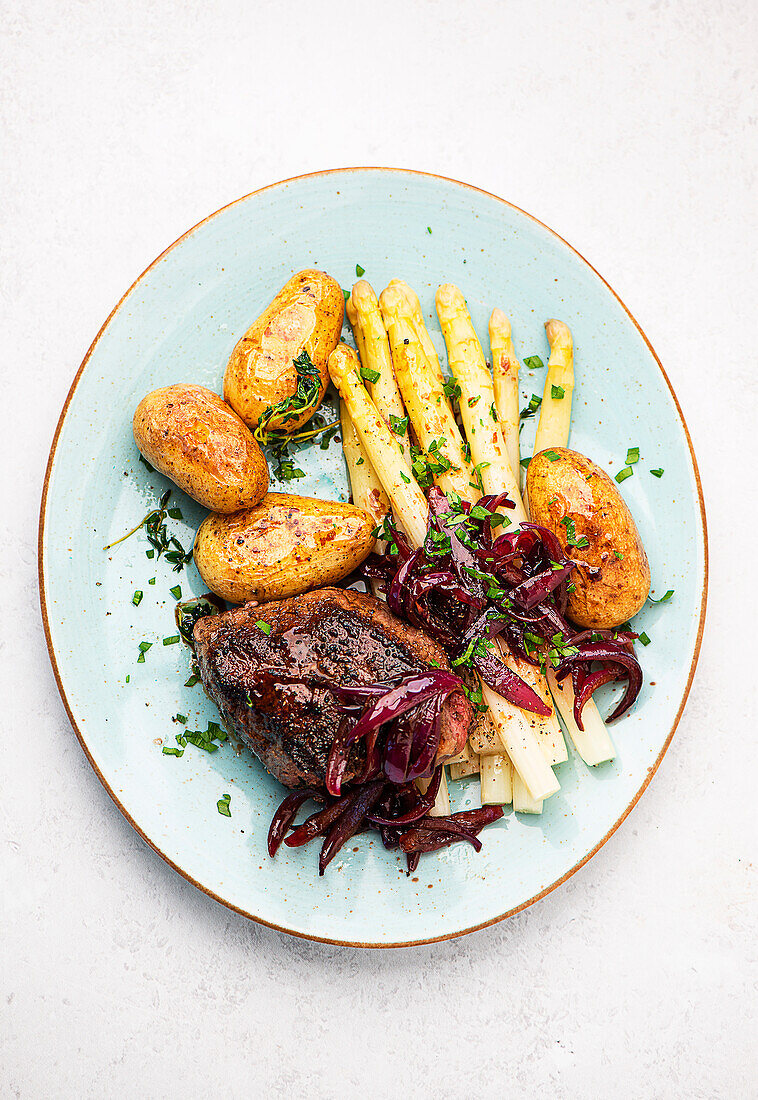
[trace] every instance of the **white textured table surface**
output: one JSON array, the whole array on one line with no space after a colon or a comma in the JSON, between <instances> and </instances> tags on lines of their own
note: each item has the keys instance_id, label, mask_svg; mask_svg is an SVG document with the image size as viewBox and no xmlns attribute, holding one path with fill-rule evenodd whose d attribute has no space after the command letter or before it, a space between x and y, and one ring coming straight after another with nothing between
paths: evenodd
<instances>
[{"instance_id":1,"label":"white textured table surface","mask_svg":"<svg viewBox=\"0 0 758 1100\"><path fill-rule=\"evenodd\" d=\"M0 1095L14 1097L445 1097L539 1095L566 1097L745 1097L757 1095L755 913L755 492L749 480L756 441L756 76L758 10L752 0L464 3L387 0L380 5L237 2L85 3L30 0L0 6L2 406L8 412L0 563L7 634L2 639L4 742L1 814ZM677 735L652 785L623 827L580 873L531 910L469 938L415 950L366 952L313 945L262 929L218 906L178 877L133 834L92 773L67 722L50 670L38 612L35 545L39 494L52 431L75 370L116 300L159 251L206 214L265 183L318 168L356 164L411 166L467 180L521 205L566 237L604 274L643 325L679 394L700 461L711 530L711 599L698 675Z\"/></svg>"}]
</instances>

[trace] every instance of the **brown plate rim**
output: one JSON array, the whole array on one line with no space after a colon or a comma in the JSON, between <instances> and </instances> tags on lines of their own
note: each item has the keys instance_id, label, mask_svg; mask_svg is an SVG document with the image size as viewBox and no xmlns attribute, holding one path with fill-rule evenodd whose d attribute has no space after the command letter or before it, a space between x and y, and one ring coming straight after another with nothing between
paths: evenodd
<instances>
[{"instance_id":1,"label":"brown plate rim","mask_svg":"<svg viewBox=\"0 0 758 1100\"><path fill-rule=\"evenodd\" d=\"M202 892L229 909L263 926L303 939L337 946L379 949L421 946L457 938L494 925L524 910L549 894L569 879L597 853L617 830L638 802L658 769L680 721L691 687L701 647L704 628L709 576L709 558L706 515L702 485L690 434L675 391L655 351L640 325L620 297L586 258L556 232L529 213L499 196L470 184L434 173L404 168L362 166L321 170L292 177L264 186L229 203L204 218L161 252L128 289L113 309L93 340L73 380L57 423L46 468L42 493L38 534L38 572L41 612L47 649L58 690L71 725L90 764L105 789L128 822L146 843L181 876ZM496 200L528 218L547 231L573 252L603 283L622 307L637 329L655 360L668 387L684 430L689 450L698 493L703 535L704 568L703 587L697 636L687 683L673 724L660 752L642 784L622 814L601 840L580 860L561 877L520 905L484 922L441 936L389 943L377 943L343 940L317 936L283 927L234 905L196 880L165 853L149 838L125 808L96 764L80 731L65 692L51 638L45 590L43 551L44 530L49 484L59 438L69 406L81 377L98 341L125 299L150 270L174 248L207 222L229 208L262 193L300 180L349 172L388 172L435 179L458 186Z\"/></svg>"}]
</instances>

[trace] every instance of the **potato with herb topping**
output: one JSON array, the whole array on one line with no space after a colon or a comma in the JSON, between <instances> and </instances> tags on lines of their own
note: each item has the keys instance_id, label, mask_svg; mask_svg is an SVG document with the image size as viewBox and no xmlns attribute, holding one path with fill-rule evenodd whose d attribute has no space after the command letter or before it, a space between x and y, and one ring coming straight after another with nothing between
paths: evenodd
<instances>
[{"instance_id":1,"label":"potato with herb topping","mask_svg":"<svg viewBox=\"0 0 758 1100\"><path fill-rule=\"evenodd\" d=\"M268 489L268 467L261 449L246 426L231 408L216 393L196 384L177 384L154 391L145 396L139 404L133 416L133 434L140 452L148 462L206 508L222 513L230 513L258 504Z\"/></svg>"},{"instance_id":2,"label":"potato with herb topping","mask_svg":"<svg viewBox=\"0 0 758 1100\"><path fill-rule=\"evenodd\" d=\"M611 478L590 459L572 449L556 448L542 451L530 461L527 477L527 492L533 521L551 530L558 538L568 557L578 563L570 578L576 589L569 595L568 616L580 626L600 629L621 626L642 608L650 590L650 570L645 550L631 512Z\"/></svg>"},{"instance_id":3,"label":"potato with herb topping","mask_svg":"<svg viewBox=\"0 0 758 1100\"><path fill-rule=\"evenodd\" d=\"M288 494L270 493L254 508L231 515L210 514L199 528L194 545L194 561L204 581L213 592L232 603L240 603L253 599L265 601L297 595L312 589L335 584L353 571L367 556L374 545L373 520L368 514L351 505Z\"/></svg>"},{"instance_id":4,"label":"potato with herb topping","mask_svg":"<svg viewBox=\"0 0 758 1100\"><path fill-rule=\"evenodd\" d=\"M344 296L340 285L330 276L317 270L308 269L297 273L290 279L238 342L233 350L224 374L224 397L246 424L262 438L264 432L274 430L289 433L303 426L319 407L329 380L327 365L328 357L339 341L344 315Z\"/></svg>"}]
</instances>

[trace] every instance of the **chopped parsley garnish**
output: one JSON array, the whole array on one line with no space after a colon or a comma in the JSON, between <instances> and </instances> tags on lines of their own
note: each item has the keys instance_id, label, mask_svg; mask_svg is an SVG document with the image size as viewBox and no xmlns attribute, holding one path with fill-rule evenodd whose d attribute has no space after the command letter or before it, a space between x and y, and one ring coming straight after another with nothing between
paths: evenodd
<instances>
[{"instance_id":1,"label":"chopped parsley garnish","mask_svg":"<svg viewBox=\"0 0 758 1100\"><path fill-rule=\"evenodd\" d=\"M565 516L560 522L566 528L567 536L567 545L579 548L584 548L589 545L588 541L584 536L577 540L575 528L575 522L570 516Z\"/></svg>"},{"instance_id":2,"label":"chopped parsley garnish","mask_svg":"<svg viewBox=\"0 0 758 1100\"><path fill-rule=\"evenodd\" d=\"M154 468L140 453L139 460L146 468L149 473L155 472Z\"/></svg>"},{"instance_id":3,"label":"chopped parsley garnish","mask_svg":"<svg viewBox=\"0 0 758 1100\"><path fill-rule=\"evenodd\" d=\"M360 278L365 274L365 270L360 264L356 264L356 269L355 267L356 275Z\"/></svg>"},{"instance_id":4,"label":"chopped parsley garnish","mask_svg":"<svg viewBox=\"0 0 758 1100\"><path fill-rule=\"evenodd\" d=\"M524 358L524 365L531 370L541 369L544 367L544 363L540 356L536 355Z\"/></svg>"},{"instance_id":5,"label":"chopped parsley garnish","mask_svg":"<svg viewBox=\"0 0 758 1100\"><path fill-rule=\"evenodd\" d=\"M615 481L620 484L625 480L633 475L633 471L630 466L626 466L615 475Z\"/></svg>"},{"instance_id":6,"label":"chopped parsley garnish","mask_svg":"<svg viewBox=\"0 0 758 1100\"><path fill-rule=\"evenodd\" d=\"M149 549L151 550L146 551L146 557L150 559L153 559L155 555L155 550L153 549Z\"/></svg>"},{"instance_id":7,"label":"chopped parsley garnish","mask_svg":"<svg viewBox=\"0 0 758 1100\"><path fill-rule=\"evenodd\" d=\"M356 462L356 466L359 466L364 464L364 459L362 455Z\"/></svg>"},{"instance_id":8,"label":"chopped parsley garnish","mask_svg":"<svg viewBox=\"0 0 758 1100\"><path fill-rule=\"evenodd\" d=\"M167 646L171 645L176 644L180 641L180 635L179 634L163 638L162 642L163 646Z\"/></svg>"},{"instance_id":9,"label":"chopped parsley garnish","mask_svg":"<svg viewBox=\"0 0 758 1100\"><path fill-rule=\"evenodd\" d=\"M148 585L154 586L156 582L156 578L155 577L148 579Z\"/></svg>"},{"instance_id":10,"label":"chopped parsley garnish","mask_svg":"<svg viewBox=\"0 0 758 1100\"><path fill-rule=\"evenodd\" d=\"M649 645L651 640L647 634L647 633L643 631L639 635L638 639L643 646Z\"/></svg>"},{"instance_id":11,"label":"chopped parsley garnish","mask_svg":"<svg viewBox=\"0 0 758 1100\"><path fill-rule=\"evenodd\" d=\"M390 414L389 420L391 430L398 435L405 435L408 429L408 416L400 417Z\"/></svg>"},{"instance_id":12,"label":"chopped parsley garnish","mask_svg":"<svg viewBox=\"0 0 758 1100\"><path fill-rule=\"evenodd\" d=\"M465 695L474 707L477 712L482 713L486 712L488 708L484 703L480 684L477 683L476 687L470 688L464 685L463 691Z\"/></svg>"},{"instance_id":13,"label":"chopped parsley garnish","mask_svg":"<svg viewBox=\"0 0 758 1100\"><path fill-rule=\"evenodd\" d=\"M489 467L490 463L483 461L474 466L473 471L472 470L476 483L476 487L478 488L482 495L484 495L484 487L482 482L481 471L483 469Z\"/></svg>"},{"instance_id":14,"label":"chopped parsley garnish","mask_svg":"<svg viewBox=\"0 0 758 1100\"><path fill-rule=\"evenodd\" d=\"M200 678L197 674L193 673L184 684L185 687L193 687L199 682Z\"/></svg>"},{"instance_id":15,"label":"chopped parsley garnish","mask_svg":"<svg viewBox=\"0 0 758 1100\"><path fill-rule=\"evenodd\" d=\"M614 550L614 554L617 559L622 561L624 557L623 553L619 552L618 550Z\"/></svg>"},{"instance_id":16,"label":"chopped parsley garnish","mask_svg":"<svg viewBox=\"0 0 758 1100\"><path fill-rule=\"evenodd\" d=\"M283 481L288 481L303 478L306 476L305 472L298 467L296 467L292 461L288 460L280 463L275 472L277 479Z\"/></svg>"},{"instance_id":17,"label":"chopped parsley garnish","mask_svg":"<svg viewBox=\"0 0 758 1100\"><path fill-rule=\"evenodd\" d=\"M182 757L186 749L172 746L162 746L162 752L164 755L168 755L176 757Z\"/></svg>"},{"instance_id":18,"label":"chopped parsley garnish","mask_svg":"<svg viewBox=\"0 0 758 1100\"><path fill-rule=\"evenodd\" d=\"M540 407L542 403L542 398L533 393L526 407L520 411L519 418L521 423L534 416L536 412Z\"/></svg>"},{"instance_id":19,"label":"chopped parsley garnish","mask_svg":"<svg viewBox=\"0 0 758 1100\"><path fill-rule=\"evenodd\" d=\"M343 296L346 303L350 298L351 296L351 291L345 290L347 289L342 288Z\"/></svg>"},{"instance_id":20,"label":"chopped parsley garnish","mask_svg":"<svg viewBox=\"0 0 758 1100\"><path fill-rule=\"evenodd\" d=\"M563 399L565 396L565 388L559 385L551 384L551 398L557 400Z\"/></svg>"},{"instance_id":21,"label":"chopped parsley garnish","mask_svg":"<svg viewBox=\"0 0 758 1100\"><path fill-rule=\"evenodd\" d=\"M461 390L456 378L452 377L443 384L443 390L447 398L452 401L456 401L460 399L461 395Z\"/></svg>"},{"instance_id":22,"label":"chopped parsley garnish","mask_svg":"<svg viewBox=\"0 0 758 1100\"><path fill-rule=\"evenodd\" d=\"M217 809L219 814L226 817L231 818L230 803L231 796L226 792L217 803Z\"/></svg>"},{"instance_id":23,"label":"chopped parsley garnish","mask_svg":"<svg viewBox=\"0 0 758 1100\"><path fill-rule=\"evenodd\" d=\"M415 446L411 446L411 455L412 471L421 488L431 488L435 477L454 469L453 465L446 456L440 451L440 447L444 446L445 440L441 439L432 441L426 454Z\"/></svg>"},{"instance_id":24,"label":"chopped parsley garnish","mask_svg":"<svg viewBox=\"0 0 758 1100\"><path fill-rule=\"evenodd\" d=\"M663 468L656 469L650 469L650 473L657 478L661 478L663 476L664 472Z\"/></svg>"},{"instance_id":25,"label":"chopped parsley garnish","mask_svg":"<svg viewBox=\"0 0 758 1100\"><path fill-rule=\"evenodd\" d=\"M476 395L468 399L467 403L469 407L474 407L479 401L482 395Z\"/></svg>"},{"instance_id":26,"label":"chopped parsley garnish","mask_svg":"<svg viewBox=\"0 0 758 1100\"><path fill-rule=\"evenodd\" d=\"M177 585L171 588L170 592L175 599L178 600L181 598L182 594L181 586Z\"/></svg>"},{"instance_id":27,"label":"chopped parsley garnish","mask_svg":"<svg viewBox=\"0 0 758 1100\"><path fill-rule=\"evenodd\" d=\"M451 540L449 536L443 532L431 527L428 530L424 545L424 552L428 557L445 556L451 552Z\"/></svg>"},{"instance_id":28,"label":"chopped parsley garnish","mask_svg":"<svg viewBox=\"0 0 758 1100\"><path fill-rule=\"evenodd\" d=\"M193 731L185 730L176 740L181 744L188 743L201 750L211 753L216 752L218 748L216 741L223 742L227 740L227 733L218 723L210 721L205 731L197 730Z\"/></svg>"},{"instance_id":29,"label":"chopped parsley garnish","mask_svg":"<svg viewBox=\"0 0 758 1100\"><path fill-rule=\"evenodd\" d=\"M638 446L636 446L628 449L626 457L626 465L629 466L638 462L640 457L640 451Z\"/></svg>"},{"instance_id":30,"label":"chopped parsley garnish","mask_svg":"<svg viewBox=\"0 0 758 1100\"><path fill-rule=\"evenodd\" d=\"M127 675L124 682L128 684L130 681L130 675Z\"/></svg>"},{"instance_id":31,"label":"chopped parsley garnish","mask_svg":"<svg viewBox=\"0 0 758 1100\"><path fill-rule=\"evenodd\" d=\"M367 367L360 367L360 377L372 384L378 382L381 374L377 371Z\"/></svg>"},{"instance_id":32,"label":"chopped parsley garnish","mask_svg":"<svg viewBox=\"0 0 758 1100\"><path fill-rule=\"evenodd\" d=\"M474 505L469 512L469 516L471 519L482 520L488 520L490 517L490 511L479 505Z\"/></svg>"},{"instance_id":33,"label":"chopped parsley garnish","mask_svg":"<svg viewBox=\"0 0 758 1100\"><path fill-rule=\"evenodd\" d=\"M186 715L178 713L174 719L178 723L186 725L188 718Z\"/></svg>"},{"instance_id":34,"label":"chopped parsley garnish","mask_svg":"<svg viewBox=\"0 0 758 1100\"><path fill-rule=\"evenodd\" d=\"M271 632L271 625L265 621L258 619L255 624L262 632L268 636Z\"/></svg>"},{"instance_id":35,"label":"chopped parsley garnish","mask_svg":"<svg viewBox=\"0 0 758 1100\"><path fill-rule=\"evenodd\" d=\"M404 483L409 484L411 483L411 479L406 475L404 471L400 470L400 476Z\"/></svg>"},{"instance_id":36,"label":"chopped parsley garnish","mask_svg":"<svg viewBox=\"0 0 758 1100\"><path fill-rule=\"evenodd\" d=\"M139 643L139 650L140 652L136 662L141 663L145 663L145 653L151 648L153 644L152 642L143 641Z\"/></svg>"},{"instance_id":37,"label":"chopped parsley garnish","mask_svg":"<svg viewBox=\"0 0 758 1100\"><path fill-rule=\"evenodd\" d=\"M490 415L493 421L497 422L498 417L497 416L497 411L494 403L492 403L490 407Z\"/></svg>"},{"instance_id":38,"label":"chopped parsley garnish","mask_svg":"<svg viewBox=\"0 0 758 1100\"><path fill-rule=\"evenodd\" d=\"M674 594L674 590L668 590L663 596L657 599L653 598L652 596L648 596L648 601L655 604L664 603L669 601Z\"/></svg>"},{"instance_id":39,"label":"chopped parsley garnish","mask_svg":"<svg viewBox=\"0 0 758 1100\"><path fill-rule=\"evenodd\" d=\"M525 469L529 469L528 468L532 460L531 456L520 460L520 466Z\"/></svg>"},{"instance_id":40,"label":"chopped parsley garnish","mask_svg":"<svg viewBox=\"0 0 758 1100\"><path fill-rule=\"evenodd\" d=\"M451 667L457 667L461 665L469 665L471 657L477 644L475 640L471 640L468 644L465 650L459 657L452 660L451 663Z\"/></svg>"},{"instance_id":41,"label":"chopped parsley garnish","mask_svg":"<svg viewBox=\"0 0 758 1100\"><path fill-rule=\"evenodd\" d=\"M135 606L139 606L143 598L143 592L140 590L135 590L132 598L132 602Z\"/></svg>"},{"instance_id":42,"label":"chopped parsley garnish","mask_svg":"<svg viewBox=\"0 0 758 1100\"><path fill-rule=\"evenodd\" d=\"M560 460L560 456L553 450L546 450L544 453L550 462L555 462Z\"/></svg>"},{"instance_id":43,"label":"chopped parsley garnish","mask_svg":"<svg viewBox=\"0 0 758 1100\"><path fill-rule=\"evenodd\" d=\"M432 235L432 231L431 227L428 226L427 229L428 234Z\"/></svg>"}]
</instances>

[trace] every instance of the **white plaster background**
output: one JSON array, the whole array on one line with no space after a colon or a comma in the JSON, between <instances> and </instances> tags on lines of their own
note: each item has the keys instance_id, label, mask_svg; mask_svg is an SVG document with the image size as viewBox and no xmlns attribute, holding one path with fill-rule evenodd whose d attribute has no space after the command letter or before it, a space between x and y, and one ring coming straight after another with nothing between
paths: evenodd
<instances>
[{"instance_id":1,"label":"white plaster background","mask_svg":"<svg viewBox=\"0 0 758 1100\"><path fill-rule=\"evenodd\" d=\"M753 0L430 2L339 3L19 0L0 5L0 230L3 442L0 574L6 627L0 640L3 713L0 977L0 1095L12 1097L404 1097L537 1096L613 1098L758 1096L755 1020L755 653L756 243L758 9ZM700 460L711 529L711 600L699 670L681 727L655 780L630 819L583 871L528 912L469 938L415 950L364 953L303 942L254 926L194 890L147 849L109 801L70 731L48 666L37 606L35 542L39 493L54 424L76 368L113 304L158 252L206 214L265 183L310 170L354 164L412 166L471 181L531 211L573 243L609 280L642 323L679 393Z\"/></svg>"}]
</instances>

